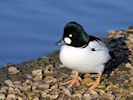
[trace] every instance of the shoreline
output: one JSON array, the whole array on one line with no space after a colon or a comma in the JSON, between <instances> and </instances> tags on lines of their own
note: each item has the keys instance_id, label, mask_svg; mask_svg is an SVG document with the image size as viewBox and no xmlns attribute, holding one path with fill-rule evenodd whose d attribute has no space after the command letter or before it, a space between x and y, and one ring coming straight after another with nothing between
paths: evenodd
<instances>
[{"instance_id":1,"label":"shoreline","mask_svg":"<svg viewBox=\"0 0 133 100\"><path fill-rule=\"evenodd\" d=\"M59 59L58 55L59 51L55 51L49 55L48 56L32 60L13 65L11 64L4 65L4 67L0 68L0 99L5 100L3 99L9 100L13 99L14 100L18 99L19 100L44 100L42 99L51 100L57 100L55 99L62 100L77 100L81 99L86 100L96 99L105 100L118 100L122 99L123 100L132 99L133 97L133 28L130 28L125 30L113 31L114 30L109 31L109 35L108 38L101 38L114 53L116 57L116 61L112 62L110 66L106 69L104 75L103 73L102 79L100 84L96 89L92 90L87 90L86 82L87 83L95 80L92 79L96 76L92 74L83 74L83 80L82 80L80 85L72 88L70 90L65 87L67 86L62 85L65 81L69 80L72 74L70 69L65 68L60 62Z\"/></svg>"}]
</instances>

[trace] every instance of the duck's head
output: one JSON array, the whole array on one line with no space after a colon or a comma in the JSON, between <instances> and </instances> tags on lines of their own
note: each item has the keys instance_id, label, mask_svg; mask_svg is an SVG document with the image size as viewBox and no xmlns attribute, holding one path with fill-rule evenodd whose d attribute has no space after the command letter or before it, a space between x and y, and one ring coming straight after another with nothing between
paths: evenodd
<instances>
[{"instance_id":1,"label":"duck's head","mask_svg":"<svg viewBox=\"0 0 133 100\"><path fill-rule=\"evenodd\" d=\"M65 26L63 35L62 39L58 42L56 43L62 45L66 45L76 47L81 47L87 44L89 40L89 37L85 32L82 26L76 22L69 22L69 23L65 25L67 26Z\"/></svg>"}]
</instances>

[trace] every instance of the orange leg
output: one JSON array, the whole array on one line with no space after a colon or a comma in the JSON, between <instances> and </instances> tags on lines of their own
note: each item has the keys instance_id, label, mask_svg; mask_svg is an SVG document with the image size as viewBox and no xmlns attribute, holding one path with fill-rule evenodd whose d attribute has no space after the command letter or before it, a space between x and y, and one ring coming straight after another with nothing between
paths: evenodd
<instances>
[{"instance_id":1,"label":"orange leg","mask_svg":"<svg viewBox=\"0 0 133 100\"><path fill-rule=\"evenodd\" d=\"M98 77L95 82L90 83L87 85L91 88L88 89L94 89L99 85L101 76L102 76L102 74L98 74Z\"/></svg>"},{"instance_id":2,"label":"orange leg","mask_svg":"<svg viewBox=\"0 0 133 100\"><path fill-rule=\"evenodd\" d=\"M63 84L63 85L68 84L67 88L71 88L74 84L79 85L79 81L81 81L81 79L78 75L78 71L74 71L71 73L73 73L77 74L72 77L75 77L71 80L64 83Z\"/></svg>"}]
</instances>

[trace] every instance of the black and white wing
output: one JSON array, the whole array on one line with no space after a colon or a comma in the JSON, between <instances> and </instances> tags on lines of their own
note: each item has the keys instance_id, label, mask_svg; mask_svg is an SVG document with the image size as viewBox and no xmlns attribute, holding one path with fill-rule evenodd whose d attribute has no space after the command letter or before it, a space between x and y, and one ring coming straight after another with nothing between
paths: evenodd
<instances>
[{"instance_id":1,"label":"black and white wing","mask_svg":"<svg viewBox=\"0 0 133 100\"><path fill-rule=\"evenodd\" d=\"M109 50L107 46L99 39L94 37L91 37L91 41L89 41L89 44L88 44L90 48L92 48L93 51L104 50L108 52L109 52Z\"/></svg>"}]
</instances>

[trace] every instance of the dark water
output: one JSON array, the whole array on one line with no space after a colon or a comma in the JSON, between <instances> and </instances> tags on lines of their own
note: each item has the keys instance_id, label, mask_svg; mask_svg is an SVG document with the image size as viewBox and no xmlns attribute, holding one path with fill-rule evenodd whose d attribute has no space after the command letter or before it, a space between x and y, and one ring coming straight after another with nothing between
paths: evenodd
<instances>
[{"instance_id":1,"label":"dark water","mask_svg":"<svg viewBox=\"0 0 133 100\"><path fill-rule=\"evenodd\" d=\"M76 21L83 25L83 26L87 32L93 35L98 36L107 36L107 31L111 29L124 29L129 27L127 26L133 26L133 0L101 0L103 1L97 0L57 0L59 1L51 0L1 0L0 3L0 66L7 63L18 63L26 60L33 59L44 56L53 51L54 50L59 49L59 47L55 45L55 41L56 42L61 38L64 26L64 25L70 21Z\"/></svg>"}]
</instances>

